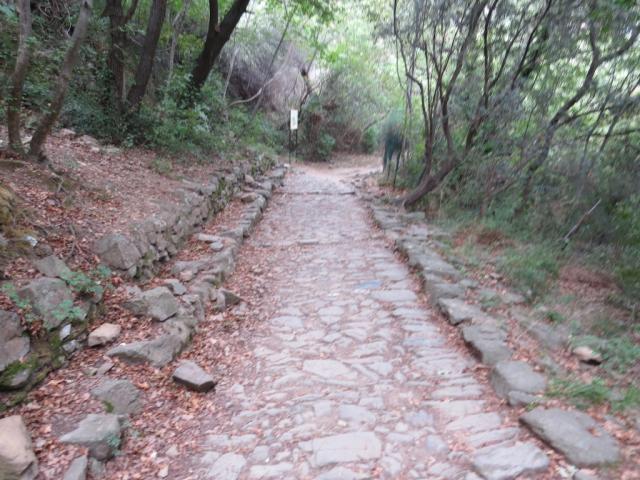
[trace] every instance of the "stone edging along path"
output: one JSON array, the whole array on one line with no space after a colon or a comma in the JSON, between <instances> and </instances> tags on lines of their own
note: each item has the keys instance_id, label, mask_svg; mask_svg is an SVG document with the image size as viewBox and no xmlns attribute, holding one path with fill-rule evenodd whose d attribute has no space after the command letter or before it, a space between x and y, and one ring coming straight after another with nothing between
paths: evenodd
<instances>
[{"instance_id":1,"label":"stone edging along path","mask_svg":"<svg viewBox=\"0 0 640 480\"><path fill-rule=\"evenodd\" d=\"M241 205L240 211L222 225L217 225L218 235L196 234L196 240L207 246L196 260L174 262L170 273L176 278L165 278L160 286L143 290L136 285L126 287L129 295L123 306L136 316L151 318L153 322L148 339L116 345L106 351L106 356L120 359L126 363L145 363L161 368L174 360L190 342L209 305L221 310L240 301L233 293L220 288L223 282L233 271L240 246L259 220L275 188L282 184L287 168L278 165L264 175L254 177L243 171L232 172L226 180L215 179L209 186L195 186L175 212L162 216L162 221L155 217L131 228L131 237L121 234L110 234L96 243L111 246L102 252L101 260L121 273L133 278L151 278L158 263L175 255L183 241L235 197ZM124 379L113 380L104 376L114 365L108 361L96 369L95 375L103 378L90 394L104 403L106 412L89 414L80 421L74 430L61 436L59 442L86 447L89 453L74 460L65 475L65 479L84 479L88 469L96 479L102 475L103 464L117 453L129 415L139 413L141 409L140 392L131 381ZM29 433L21 417L16 415L0 420L0 479L5 474L23 480L35 478L38 468ZM208 391L216 385L213 377L192 361L180 362L172 375L174 381L193 391ZM104 323L87 334L75 337L78 344L86 342L89 347L102 347L116 341L121 333L121 326L114 324ZM12 450L6 453L2 448L3 439L11 439ZM140 236L142 231L148 232L144 240ZM156 225L156 230L144 226Z\"/></svg>"},{"instance_id":2,"label":"stone edging along path","mask_svg":"<svg viewBox=\"0 0 640 480\"><path fill-rule=\"evenodd\" d=\"M423 213L407 213L385 204L371 200L368 204L375 222L385 235L407 259L409 265L414 268L423 281L424 290L450 323L458 328L465 343L480 362L491 368L490 382L497 395L513 407L526 406L534 407L520 416L520 421L542 440L564 456L568 462L574 466L575 479L596 478L579 471L578 468L595 468L616 463L620 458L620 450L616 440L588 415L578 411L544 407L547 378L526 362L513 360L513 353L508 343L509 337L508 324L505 320L486 313L481 309L465 300L467 290L477 288L476 282L465 278L460 271L442 257L434 248L438 241L446 233L428 224ZM518 295L510 294L511 300L518 302Z\"/></svg>"}]
</instances>

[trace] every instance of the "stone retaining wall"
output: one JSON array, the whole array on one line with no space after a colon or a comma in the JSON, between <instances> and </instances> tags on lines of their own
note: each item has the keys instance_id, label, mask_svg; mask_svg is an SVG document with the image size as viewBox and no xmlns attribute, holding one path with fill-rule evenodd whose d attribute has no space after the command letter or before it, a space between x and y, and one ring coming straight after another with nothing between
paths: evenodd
<instances>
[{"instance_id":1,"label":"stone retaining wall","mask_svg":"<svg viewBox=\"0 0 640 480\"><path fill-rule=\"evenodd\" d=\"M51 370L59 367L76 351L86 345L88 327L99 311L102 298L102 287L82 272L72 272L63 261L53 255L33 262L41 276L23 285L3 284L3 290L23 312L23 321L13 312L0 310L0 411L21 400L31 388L44 378ZM283 179L284 169L273 169L269 175L256 182L253 177L258 177L274 165L266 156L257 164L245 164L211 178L205 185L186 181L178 193L180 200L177 204L167 205L164 210L130 226L128 232L107 234L95 242L94 249L102 263L119 275L142 281L152 278L157 267L177 253L184 241L227 205L233 196L249 185L253 192L267 192L262 196L256 193L251 226L266 203L265 197L271 194L274 182ZM218 265L218 276L223 275L226 270ZM220 252L218 260L230 253ZM32 328L41 323L42 328ZM233 265L226 259L227 266Z\"/></svg>"}]
</instances>

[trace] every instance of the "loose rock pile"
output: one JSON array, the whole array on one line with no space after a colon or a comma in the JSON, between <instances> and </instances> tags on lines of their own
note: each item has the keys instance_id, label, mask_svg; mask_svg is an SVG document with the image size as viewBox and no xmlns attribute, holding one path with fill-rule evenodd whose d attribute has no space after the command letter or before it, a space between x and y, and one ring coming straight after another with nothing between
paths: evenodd
<instances>
[{"instance_id":1,"label":"loose rock pile","mask_svg":"<svg viewBox=\"0 0 640 480\"><path fill-rule=\"evenodd\" d=\"M448 321L459 328L463 339L479 361L491 367L491 383L497 394L506 399L511 406L543 404L547 378L526 362L512 360L512 351L508 343L508 323L503 319L490 315L467 301L467 290L478 288L475 282L464 277L459 270L441 256L436 250L446 233L427 224L423 214L402 212L388 206L370 203L374 221L395 244L422 278L425 291L438 306ZM620 456L618 443L586 413L547 408L540 406L522 415L520 419L537 436L566 457L568 461L578 467L596 467L617 462ZM477 473L487 479L515 478L517 474L513 467L519 464L530 466L530 472L546 468L548 461L545 454L532 445L516 443L484 452L474 459L473 464ZM501 300L508 304L520 303L525 299L515 294L508 294ZM477 293L484 296L495 293L484 290ZM478 423L489 419L477 418Z\"/></svg>"}]
</instances>

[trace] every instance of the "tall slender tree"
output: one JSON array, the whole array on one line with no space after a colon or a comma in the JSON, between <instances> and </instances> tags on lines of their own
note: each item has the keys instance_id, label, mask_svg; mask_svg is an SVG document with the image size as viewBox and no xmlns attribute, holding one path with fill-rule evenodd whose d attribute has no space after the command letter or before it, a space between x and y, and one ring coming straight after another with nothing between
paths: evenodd
<instances>
[{"instance_id":1,"label":"tall slender tree","mask_svg":"<svg viewBox=\"0 0 640 480\"><path fill-rule=\"evenodd\" d=\"M21 154L24 150L21 138L20 129L20 115L22 99L23 86L29 65L30 55L29 39L31 35L32 27L32 21L30 0L19 0L16 2L19 16L19 32L18 47L15 66L10 82L11 87L9 96L7 100L7 123L9 142L9 148L15 152Z\"/></svg>"}]
</instances>

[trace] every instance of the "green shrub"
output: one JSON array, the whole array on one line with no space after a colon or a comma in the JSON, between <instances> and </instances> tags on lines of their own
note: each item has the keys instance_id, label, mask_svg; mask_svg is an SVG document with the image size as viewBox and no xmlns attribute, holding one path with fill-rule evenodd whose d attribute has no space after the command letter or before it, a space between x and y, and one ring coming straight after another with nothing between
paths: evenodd
<instances>
[{"instance_id":1,"label":"green shrub","mask_svg":"<svg viewBox=\"0 0 640 480\"><path fill-rule=\"evenodd\" d=\"M336 142L335 138L329 134L323 132L320 136L317 146L317 152L318 158L324 161L329 160L333 152Z\"/></svg>"},{"instance_id":2,"label":"green shrub","mask_svg":"<svg viewBox=\"0 0 640 480\"><path fill-rule=\"evenodd\" d=\"M378 145L378 140L377 142L378 134L374 128L369 128L363 133L362 140L362 150L366 153L371 154L377 149Z\"/></svg>"}]
</instances>

